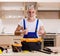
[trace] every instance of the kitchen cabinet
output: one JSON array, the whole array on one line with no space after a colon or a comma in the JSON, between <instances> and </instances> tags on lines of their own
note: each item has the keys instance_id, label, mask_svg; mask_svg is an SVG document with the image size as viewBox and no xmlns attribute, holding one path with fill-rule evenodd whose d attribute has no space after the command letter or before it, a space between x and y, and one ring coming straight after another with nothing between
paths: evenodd
<instances>
[{"instance_id":1,"label":"kitchen cabinet","mask_svg":"<svg viewBox=\"0 0 60 56\"><path fill-rule=\"evenodd\" d=\"M11 45L15 43L14 42L22 43L20 42L20 38L22 38L22 36L17 36L10 34L0 34L0 47L3 46L1 47L5 47L9 46L11 49Z\"/></svg>"},{"instance_id":2,"label":"kitchen cabinet","mask_svg":"<svg viewBox=\"0 0 60 56\"><path fill-rule=\"evenodd\" d=\"M11 19L16 18L14 19L21 18L19 19L26 17L26 13L27 5L31 5L31 4L36 6L36 2L0 2L0 10L1 14L0 12L1 16L0 17L3 19L10 18Z\"/></svg>"},{"instance_id":3,"label":"kitchen cabinet","mask_svg":"<svg viewBox=\"0 0 60 56\"><path fill-rule=\"evenodd\" d=\"M25 11L25 3L23 2L0 2L0 7L1 17L2 19L11 18L11 19L14 18L20 18L24 16L25 14L24 15Z\"/></svg>"},{"instance_id":4,"label":"kitchen cabinet","mask_svg":"<svg viewBox=\"0 0 60 56\"><path fill-rule=\"evenodd\" d=\"M37 16L38 18L42 18L46 19L44 18L49 19L59 19L60 18L59 14L60 16L60 3L58 2L0 2L0 16L2 19L7 18L12 18L10 19L17 18L15 19L19 18L23 18L27 16L26 13L27 5L34 5L37 11Z\"/></svg>"},{"instance_id":5,"label":"kitchen cabinet","mask_svg":"<svg viewBox=\"0 0 60 56\"><path fill-rule=\"evenodd\" d=\"M37 17L43 19L59 19L60 17L59 15L60 11L60 3L58 2L59 3L55 2L41 2L43 3L38 2L37 5L38 6L37 9L38 7L37 12Z\"/></svg>"},{"instance_id":6,"label":"kitchen cabinet","mask_svg":"<svg viewBox=\"0 0 60 56\"><path fill-rule=\"evenodd\" d=\"M40 2L42 3L38 2L37 5L38 3L38 10L60 10L60 3L58 2Z\"/></svg>"}]
</instances>

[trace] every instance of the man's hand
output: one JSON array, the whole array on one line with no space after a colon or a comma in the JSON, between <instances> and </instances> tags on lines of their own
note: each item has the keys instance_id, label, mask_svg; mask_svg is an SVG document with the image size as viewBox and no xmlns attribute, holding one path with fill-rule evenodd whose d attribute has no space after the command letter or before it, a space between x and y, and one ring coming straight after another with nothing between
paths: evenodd
<instances>
[{"instance_id":1,"label":"man's hand","mask_svg":"<svg viewBox=\"0 0 60 56\"><path fill-rule=\"evenodd\" d=\"M24 31L23 29L23 34L26 34L24 35L28 34L28 30L26 28Z\"/></svg>"},{"instance_id":2,"label":"man's hand","mask_svg":"<svg viewBox=\"0 0 60 56\"><path fill-rule=\"evenodd\" d=\"M44 30L39 30L41 31L38 31L39 36L40 35L44 34Z\"/></svg>"},{"instance_id":3,"label":"man's hand","mask_svg":"<svg viewBox=\"0 0 60 56\"><path fill-rule=\"evenodd\" d=\"M44 35L45 33L44 27L42 25L39 29L38 34L40 35Z\"/></svg>"}]
</instances>

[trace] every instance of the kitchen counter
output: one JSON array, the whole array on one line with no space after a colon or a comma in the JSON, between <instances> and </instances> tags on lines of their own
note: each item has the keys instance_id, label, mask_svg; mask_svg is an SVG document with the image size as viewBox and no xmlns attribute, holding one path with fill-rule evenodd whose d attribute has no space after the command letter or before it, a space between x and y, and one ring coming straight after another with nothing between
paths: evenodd
<instances>
[{"instance_id":1,"label":"kitchen counter","mask_svg":"<svg viewBox=\"0 0 60 56\"><path fill-rule=\"evenodd\" d=\"M22 36L17 36L11 33L3 33L5 34L0 34L0 46L3 45L9 44L10 45L14 43L15 42L16 42L20 43L20 39L24 37ZM46 33L46 37L45 35L44 39L49 38L53 38L54 40L53 39L54 43L54 46L60 46L60 42L59 44L60 38L60 34L52 33ZM44 40L42 43L42 47L44 47ZM59 35L59 36L58 37L58 35ZM48 41L48 40L47 39L47 41Z\"/></svg>"},{"instance_id":2,"label":"kitchen counter","mask_svg":"<svg viewBox=\"0 0 60 56\"><path fill-rule=\"evenodd\" d=\"M6 53L0 54L0 56L60 56L60 53L56 54L51 53L53 54L47 54L39 52L33 52L35 53L31 52L25 52L15 53L11 52L13 53Z\"/></svg>"},{"instance_id":3,"label":"kitchen counter","mask_svg":"<svg viewBox=\"0 0 60 56\"><path fill-rule=\"evenodd\" d=\"M9 46L10 46L15 42L21 43L20 38L24 37L22 36L16 36L13 34L0 34L0 46L4 47Z\"/></svg>"},{"instance_id":4,"label":"kitchen counter","mask_svg":"<svg viewBox=\"0 0 60 56\"><path fill-rule=\"evenodd\" d=\"M60 56L60 47L49 47L51 50L59 52L57 54L51 53L52 54L48 54L36 51L32 52L27 51L17 52L19 53L14 52L16 53L12 52L12 49L10 49L9 48L8 53L2 52L4 53L0 54L0 56Z\"/></svg>"},{"instance_id":5,"label":"kitchen counter","mask_svg":"<svg viewBox=\"0 0 60 56\"><path fill-rule=\"evenodd\" d=\"M14 33L0 33L0 35L12 35L13 37ZM56 35L60 34L60 33L46 33L46 35Z\"/></svg>"},{"instance_id":6,"label":"kitchen counter","mask_svg":"<svg viewBox=\"0 0 60 56\"><path fill-rule=\"evenodd\" d=\"M14 33L0 33L0 35L14 35Z\"/></svg>"}]
</instances>

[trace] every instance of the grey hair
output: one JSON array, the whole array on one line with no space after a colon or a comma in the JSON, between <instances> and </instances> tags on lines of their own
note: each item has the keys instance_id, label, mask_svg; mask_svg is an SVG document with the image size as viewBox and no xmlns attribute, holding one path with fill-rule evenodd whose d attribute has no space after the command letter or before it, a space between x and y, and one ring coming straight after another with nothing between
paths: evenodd
<instances>
[{"instance_id":1,"label":"grey hair","mask_svg":"<svg viewBox=\"0 0 60 56\"><path fill-rule=\"evenodd\" d=\"M27 8L27 10L31 9L35 9L34 5L28 5Z\"/></svg>"},{"instance_id":2,"label":"grey hair","mask_svg":"<svg viewBox=\"0 0 60 56\"><path fill-rule=\"evenodd\" d=\"M33 5L29 5L25 8L28 10L32 9L36 10L35 6ZM36 15L33 17L36 18ZM27 16L28 18L28 13Z\"/></svg>"}]
</instances>

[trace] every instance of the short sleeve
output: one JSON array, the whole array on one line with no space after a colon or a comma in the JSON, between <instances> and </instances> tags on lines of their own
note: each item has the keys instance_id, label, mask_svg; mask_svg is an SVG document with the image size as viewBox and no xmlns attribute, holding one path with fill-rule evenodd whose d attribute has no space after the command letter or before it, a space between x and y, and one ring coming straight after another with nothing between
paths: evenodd
<instances>
[{"instance_id":1,"label":"short sleeve","mask_svg":"<svg viewBox=\"0 0 60 56\"><path fill-rule=\"evenodd\" d=\"M19 25L23 27L23 19L21 19L18 24Z\"/></svg>"},{"instance_id":2,"label":"short sleeve","mask_svg":"<svg viewBox=\"0 0 60 56\"><path fill-rule=\"evenodd\" d=\"M43 26L43 23L40 19L39 22L39 26Z\"/></svg>"},{"instance_id":3,"label":"short sleeve","mask_svg":"<svg viewBox=\"0 0 60 56\"><path fill-rule=\"evenodd\" d=\"M42 26L44 26L42 21L39 19L38 28L37 30L39 31L39 28Z\"/></svg>"}]
</instances>

